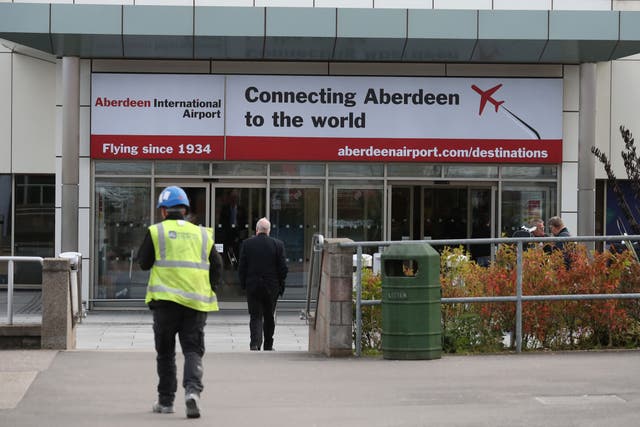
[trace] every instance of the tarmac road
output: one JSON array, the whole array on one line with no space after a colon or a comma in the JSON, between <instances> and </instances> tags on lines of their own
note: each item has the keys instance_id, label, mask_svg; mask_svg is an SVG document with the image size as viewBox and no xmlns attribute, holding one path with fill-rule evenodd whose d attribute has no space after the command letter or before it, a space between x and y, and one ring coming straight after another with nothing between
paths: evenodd
<instances>
[{"instance_id":1,"label":"tarmac road","mask_svg":"<svg viewBox=\"0 0 640 427\"><path fill-rule=\"evenodd\" d=\"M444 355L440 360L395 361L372 358L332 359L308 353L307 325L294 312L279 312L275 338L276 352L249 352L248 314L243 310L222 311L210 316L206 329L205 388L201 401L202 419L186 420L181 389L178 395L175 414L153 414L150 409L155 397L156 378L151 313L144 311L90 312L77 329L77 350L59 352L48 350L0 351L0 427L51 426L55 427L98 426L137 427L175 425L304 427L311 426L351 427L426 426L599 426L611 427L640 425L640 350L599 352L533 353L473 356Z\"/></svg>"},{"instance_id":2,"label":"tarmac road","mask_svg":"<svg viewBox=\"0 0 640 427\"><path fill-rule=\"evenodd\" d=\"M201 403L203 418L186 420L182 398L176 401L176 414L153 414L151 410L156 382L153 350L95 350L53 351L0 351L0 375L4 408L0 405L0 427L51 426L129 426L133 427L181 425L234 426L343 426L347 427L406 426L632 426L640 424L640 351L550 353L479 356L445 356L441 359L424 361L394 361L372 358L331 359L305 352L208 352L205 357L205 388ZM21 398L15 399L15 406L7 405L6 393L21 381L30 383Z\"/></svg>"}]
</instances>

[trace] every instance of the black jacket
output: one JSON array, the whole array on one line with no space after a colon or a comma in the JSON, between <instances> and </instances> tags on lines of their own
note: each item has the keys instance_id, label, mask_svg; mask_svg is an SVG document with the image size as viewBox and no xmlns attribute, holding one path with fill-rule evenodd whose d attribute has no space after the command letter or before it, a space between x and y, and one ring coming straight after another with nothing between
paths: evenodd
<instances>
[{"instance_id":1,"label":"black jacket","mask_svg":"<svg viewBox=\"0 0 640 427\"><path fill-rule=\"evenodd\" d=\"M147 229L144 239L138 251L137 260L139 265L142 270L150 270L155 262L155 252L151 235L149 230ZM214 245L209 255L209 261L210 265L209 270L209 281L214 292L220 281L222 266L222 261L221 257L216 250ZM181 216L169 215L166 219L183 219Z\"/></svg>"},{"instance_id":2,"label":"black jacket","mask_svg":"<svg viewBox=\"0 0 640 427\"><path fill-rule=\"evenodd\" d=\"M240 283L241 288L250 290L260 286L278 290L281 295L284 292L285 282L288 271L284 246L283 242L277 239L271 237L263 233L261 233L243 241L240 251L239 267L238 267Z\"/></svg>"}]
</instances>

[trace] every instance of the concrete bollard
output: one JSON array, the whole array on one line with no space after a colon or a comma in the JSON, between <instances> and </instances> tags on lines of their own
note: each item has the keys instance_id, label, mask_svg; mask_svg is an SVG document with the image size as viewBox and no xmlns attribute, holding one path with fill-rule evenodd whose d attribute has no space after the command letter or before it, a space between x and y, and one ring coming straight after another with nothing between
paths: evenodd
<instances>
[{"instance_id":1,"label":"concrete bollard","mask_svg":"<svg viewBox=\"0 0 640 427\"><path fill-rule=\"evenodd\" d=\"M70 259L54 258L45 258L43 262L42 307L42 319L41 348L48 349L68 350L76 348L76 332L72 314L72 306L70 286Z\"/></svg>"}]
</instances>

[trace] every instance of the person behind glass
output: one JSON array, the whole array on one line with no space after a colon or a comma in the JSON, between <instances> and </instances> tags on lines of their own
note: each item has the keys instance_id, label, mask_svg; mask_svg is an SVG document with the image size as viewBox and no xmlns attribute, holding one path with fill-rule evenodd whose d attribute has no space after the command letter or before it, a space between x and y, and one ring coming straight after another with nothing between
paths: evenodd
<instances>
[{"instance_id":1,"label":"person behind glass","mask_svg":"<svg viewBox=\"0 0 640 427\"><path fill-rule=\"evenodd\" d=\"M553 236L558 237L567 237L571 236L562 219L558 216L552 216L548 221L549 226ZM560 250L564 251L565 266L569 269L571 261L570 256L565 250L565 242L559 241L554 243L553 250Z\"/></svg>"},{"instance_id":2,"label":"person behind glass","mask_svg":"<svg viewBox=\"0 0 640 427\"><path fill-rule=\"evenodd\" d=\"M288 270L283 242L269 236L271 224L267 218L262 218L257 221L256 228L256 235L243 241L240 250L239 265L238 269L241 289L246 290L248 308L250 319L250 350L259 351L264 341L264 351L273 351L273 338L275 327L274 314L278 297L283 294Z\"/></svg>"},{"instance_id":3,"label":"person behind glass","mask_svg":"<svg viewBox=\"0 0 640 427\"><path fill-rule=\"evenodd\" d=\"M537 218L530 222L531 237L549 237L545 231L545 225L543 219ZM544 251L548 253L553 249L551 245L540 242L530 244L533 247L541 247Z\"/></svg>"},{"instance_id":4,"label":"person behind glass","mask_svg":"<svg viewBox=\"0 0 640 427\"><path fill-rule=\"evenodd\" d=\"M184 358L183 377L182 384L185 390L186 417L191 418L200 418L199 398L203 388L203 371L202 358L205 352L204 333L208 312L218 311L217 298L214 289L220 278L222 261L214 246L212 229L192 224L185 219L190 205L187 195L181 187L171 186L161 191L157 205L164 220L149 227L138 252L138 262L142 270L151 270L148 283L145 301L153 313L153 323L158 381L158 399L151 408L156 413L173 413L175 394L177 390L177 377L175 355L176 334L178 335Z\"/></svg>"},{"instance_id":5,"label":"person behind glass","mask_svg":"<svg viewBox=\"0 0 640 427\"><path fill-rule=\"evenodd\" d=\"M228 198L222 207L220 213L221 235L222 241L224 245L225 263L232 268L237 268L237 261L236 257L238 256L240 243L247 237L246 227L248 220L246 209L239 203L239 194L236 189L232 189L228 194Z\"/></svg>"}]
</instances>

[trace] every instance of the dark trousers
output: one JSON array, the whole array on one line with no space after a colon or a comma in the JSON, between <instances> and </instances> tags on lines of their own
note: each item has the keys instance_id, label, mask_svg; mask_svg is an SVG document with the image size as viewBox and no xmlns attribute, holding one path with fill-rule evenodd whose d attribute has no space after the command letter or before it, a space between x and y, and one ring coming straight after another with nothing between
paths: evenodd
<instances>
[{"instance_id":1,"label":"dark trousers","mask_svg":"<svg viewBox=\"0 0 640 427\"><path fill-rule=\"evenodd\" d=\"M250 348L260 348L263 342L264 335L264 349L271 349L273 345L273 337L275 328L274 313L276 306L278 295L278 290L269 288L262 286L247 290L247 297L248 309L250 317Z\"/></svg>"},{"instance_id":2,"label":"dark trousers","mask_svg":"<svg viewBox=\"0 0 640 427\"><path fill-rule=\"evenodd\" d=\"M177 389L177 377L175 355L176 334L178 335L184 358L183 380L182 384L187 394L193 392L199 394L203 389L202 379L203 373L202 358L205 352L204 337L204 329L208 313L191 309L175 303L162 301L153 306L153 311L155 348L157 355L157 372L159 380L157 389L159 397L159 403L163 405L172 405Z\"/></svg>"}]
</instances>

